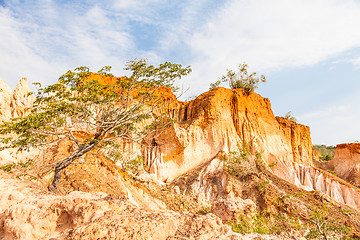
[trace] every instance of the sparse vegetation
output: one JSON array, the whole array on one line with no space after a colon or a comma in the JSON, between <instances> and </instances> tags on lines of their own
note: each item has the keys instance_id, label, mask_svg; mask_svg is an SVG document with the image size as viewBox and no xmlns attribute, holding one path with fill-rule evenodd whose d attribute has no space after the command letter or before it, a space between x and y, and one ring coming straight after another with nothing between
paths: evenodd
<instances>
[{"instance_id":1,"label":"sparse vegetation","mask_svg":"<svg viewBox=\"0 0 360 240\"><path fill-rule=\"evenodd\" d=\"M279 162L275 161L271 163L267 166L271 168L276 166L279 164L277 163Z\"/></svg>"},{"instance_id":2,"label":"sparse vegetation","mask_svg":"<svg viewBox=\"0 0 360 240\"><path fill-rule=\"evenodd\" d=\"M347 235L351 233L351 231L349 227L345 225L340 225L329 213L326 204L317 207L313 207L309 206L308 209L309 211L303 214L297 211L297 214L302 218L311 223L310 231L306 236L307 239L326 239L324 240L333 239L343 239Z\"/></svg>"},{"instance_id":3,"label":"sparse vegetation","mask_svg":"<svg viewBox=\"0 0 360 240\"><path fill-rule=\"evenodd\" d=\"M319 158L324 161L328 161L333 159L335 152L335 148L334 146L318 145L313 145L313 148L319 152Z\"/></svg>"},{"instance_id":4,"label":"sparse vegetation","mask_svg":"<svg viewBox=\"0 0 360 240\"><path fill-rule=\"evenodd\" d=\"M286 113L284 117L285 118L291 121L296 122L297 122L297 120L293 115L291 111L290 111Z\"/></svg>"},{"instance_id":5,"label":"sparse vegetation","mask_svg":"<svg viewBox=\"0 0 360 240\"><path fill-rule=\"evenodd\" d=\"M158 199L160 199L166 205L168 209L175 211L182 212L188 212L196 214L204 214L208 213L211 209L210 206L204 206L198 203L191 197L186 195L180 194L173 192L170 188L156 189L156 188L151 191L150 190L151 195Z\"/></svg>"},{"instance_id":6,"label":"sparse vegetation","mask_svg":"<svg viewBox=\"0 0 360 240\"><path fill-rule=\"evenodd\" d=\"M222 160L224 161L227 168L227 170L230 174L235 175L239 172L239 167L247 167L251 165L250 160L250 147L248 143L244 142L242 144L238 144L238 151L236 151L230 152L228 158Z\"/></svg>"},{"instance_id":7,"label":"sparse vegetation","mask_svg":"<svg viewBox=\"0 0 360 240\"><path fill-rule=\"evenodd\" d=\"M241 64L239 64L238 69L238 71L236 72L232 70L227 70L227 74L222 76L217 82L213 83L210 84L210 90L214 88L218 87L224 82L228 82L231 89L243 89L243 91L247 94L249 94L257 88L260 82L266 82L266 79L264 75L257 77L257 73L256 72L250 73L248 71L248 65L245 63Z\"/></svg>"},{"instance_id":8,"label":"sparse vegetation","mask_svg":"<svg viewBox=\"0 0 360 240\"><path fill-rule=\"evenodd\" d=\"M269 181L265 181L261 182L258 186L258 190L261 192L264 192L270 183Z\"/></svg>"},{"instance_id":9,"label":"sparse vegetation","mask_svg":"<svg viewBox=\"0 0 360 240\"><path fill-rule=\"evenodd\" d=\"M327 172L333 175L337 176L336 172L331 170L327 170Z\"/></svg>"},{"instance_id":10,"label":"sparse vegetation","mask_svg":"<svg viewBox=\"0 0 360 240\"><path fill-rule=\"evenodd\" d=\"M12 170L15 166L15 164L8 164L6 165L0 166L0 170L1 169L7 172L11 172Z\"/></svg>"},{"instance_id":11,"label":"sparse vegetation","mask_svg":"<svg viewBox=\"0 0 360 240\"><path fill-rule=\"evenodd\" d=\"M299 219L285 213L278 214L265 211L261 213L257 213L253 216L249 216L243 215L237 217L236 221L232 221L228 223L232 228L233 231L244 234L254 233L265 234L273 234L278 233L282 231L286 231L290 229L299 230L304 228Z\"/></svg>"},{"instance_id":12,"label":"sparse vegetation","mask_svg":"<svg viewBox=\"0 0 360 240\"><path fill-rule=\"evenodd\" d=\"M23 169L27 169L28 167L32 165L32 159L31 159L27 160L27 161L23 163L21 162L16 164L14 163L9 164L1 166L0 165L0 169L1 169L7 172L12 172L13 169L19 167Z\"/></svg>"},{"instance_id":13,"label":"sparse vegetation","mask_svg":"<svg viewBox=\"0 0 360 240\"><path fill-rule=\"evenodd\" d=\"M110 159L123 170L123 171L128 172L136 173L144 170L145 168L143 156L140 155L134 156L133 152L129 149L125 150L127 151L122 150L119 146L115 146L110 149L107 154L107 157Z\"/></svg>"}]
</instances>

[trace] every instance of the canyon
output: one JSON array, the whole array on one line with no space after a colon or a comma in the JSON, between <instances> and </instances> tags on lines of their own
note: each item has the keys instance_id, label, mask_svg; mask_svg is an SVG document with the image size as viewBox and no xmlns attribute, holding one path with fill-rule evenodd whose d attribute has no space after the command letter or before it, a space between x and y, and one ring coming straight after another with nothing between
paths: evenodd
<instances>
[{"instance_id":1,"label":"canyon","mask_svg":"<svg viewBox=\"0 0 360 240\"><path fill-rule=\"evenodd\" d=\"M141 146L130 143L122 143L122 152L129 152L128 161L135 156L143 156L145 171L135 172L126 172L104 154L88 153L80 163L69 166L64 173L58 195L45 191L52 175L50 171L39 175L42 165L50 164L70 152L71 144L65 141L61 142L54 148L42 152L36 149L23 153L8 148L0 152L0 166L12 166L12 171L1 170L0 225L0 238L9 239L210 239L304 239L305 229L279 231L278 235L241 234L233 232L227 223L234 221L239 217L253 217L265 210L276 215L296 215L305 206L309 209L323 203L331 203L329 210L339 221L350 226L355 234L360 230L360 190L349 183L358 184L358 162L360 154L359 145L339 145L333 160L327 166L337 173L338 177L314 166L314 162L319 160L313 150L309 127L300 124L281 117L274 116L269 99L265 98L254 92L247 94L240 89L228 89L219 87L204 93L190 102L173 101L166 110L170 117L176 120L173 125L144 139ZM7 121L11 118L24 116L34 100L24 77L13 91L0 80L0 122ZM24 172L23 164L32 160L31 169ZM340 209L351 210L352 214L342 214Z\"/></svg>"}]
</instances>

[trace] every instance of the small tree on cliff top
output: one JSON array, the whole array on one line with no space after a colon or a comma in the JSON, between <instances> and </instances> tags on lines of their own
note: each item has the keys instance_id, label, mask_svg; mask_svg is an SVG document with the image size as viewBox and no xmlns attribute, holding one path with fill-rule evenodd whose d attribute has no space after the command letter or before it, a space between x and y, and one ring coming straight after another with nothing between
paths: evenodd
<instances>
[{"instance_id":1,"label":"small tree on cliff top","mask_svg":"<svg viewBox=\"0 0 360 240\"><path fill-rule=\"evenodd\" d=\"M253 91L257 88L260 82L266 82L266 79L264 75L257 77L257 73L256 72L250 73L248 71L248 64L244 63L239 65L237 73L232 70L227 70L227 74L222 76L217 82L210 84L210 89L212 89L219 86L222 82L228 82L231 89L243 89L246 94L248 94Z\"/></svg>"},{"instance_id":2,"label":"small tree on cliff top","mask_svg":"<svg viewBox=\"0 0 360 240\"><path fill-rule=\"evenodd\" d=\"M174 80L190 73L190 66L184 68L180 65L166 62L158 67L147 64L145 60L132 60L127 63L124 69L132 72L129 77L114 78L109 72L111 67L105 67L96 73L90 72L87 67L80 67L66 73L60 77L58 83L42 88L40 84L33 107L27 116L13 119L0 126L2 148L16 148L23 150L44 145L53 144L63 139L68 139L74 144L75 150L66 157L53 165L55 174L52 183L49 187L49 191L56 191L61 178L62 170L91 150L108 146L114 144L116 139L133 140L140 140L148 134L157 125L153 123L149 125L138 128L137 123L152 116L157 109L167 103L174 96L165 89L173 87ZM76 130L86 129L88 137L86 139L77 137ZM16 137L10 137L15 133Z\"/></svg>"}]
</instances>

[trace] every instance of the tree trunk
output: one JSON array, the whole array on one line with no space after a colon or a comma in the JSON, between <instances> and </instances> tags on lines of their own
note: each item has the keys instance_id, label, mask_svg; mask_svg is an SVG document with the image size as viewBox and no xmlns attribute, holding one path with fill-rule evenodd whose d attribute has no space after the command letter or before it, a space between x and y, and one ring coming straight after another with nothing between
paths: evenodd
<instances>
[{"instance_id":1,"label":"tree trunk","mask_svg":"<svg viewBox=\"0 0 360 240\"><path fill-rule=\"evenodd\" d=\"M60 182L61 178L62 169L59 169L57 164L57 166L56 166L54 171L55 173L53 179L52 184L48 186L48 190L51 192L56 193L58 186Z\"/></svg>"},{"instance_id":2,"label":"tree trunk","mask_svg":"<svg viewBox=\"0 0 360 240\"><path fill-rule=\"evenodd\" d=\"M87 144L82 146L68 157L62 161L57 163L54 170L54 175L53 179L52 184L48 186L48 190L51 192L56 193L58 187L61 179L61 174L63 169L64 169L77 159L79 158L94 148L97 144L97 142L91 142Z\"/></svg>"}]
</instances>

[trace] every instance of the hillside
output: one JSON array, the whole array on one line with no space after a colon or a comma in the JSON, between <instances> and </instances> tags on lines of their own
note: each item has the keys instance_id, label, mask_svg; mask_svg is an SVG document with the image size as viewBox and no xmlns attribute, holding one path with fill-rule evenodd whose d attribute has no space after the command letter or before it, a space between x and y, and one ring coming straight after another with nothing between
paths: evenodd
<instances>
[{"instance_id":1,"label":"hillside","mask_svg":"<svg viewBox=\"0 0 360 240\"><path fill-rule=\"evenodd\" d=\"M272 111L270 101L255 93L245 94L240 90L216 88L189 102L174 101L164 111L177 120L173 125L150 135L139 145L127 142L119 142L119 153L123 153L121 162L104 151L92 151L64 170L58 193L49 193L45 188L50 184L52 173L43 168L54 163L72 151L72 142L64 140L51 149L33 149L28 152L2 151L0 155L0 238L9 239L303 239L307 237L318 238L317 224L329 226L325 233L339 237L343 235L358 239L360 230L360 191L348 182L313 166L314 156L309 127L275 116ZM31 107L25 80L21 80L20 88L13 93L6 87L2 87L1 120L5 121L12 117L26 114L25 107ZM78 131L78 135L86 139L86 133Z\"/></svg>"}]
</instances>

